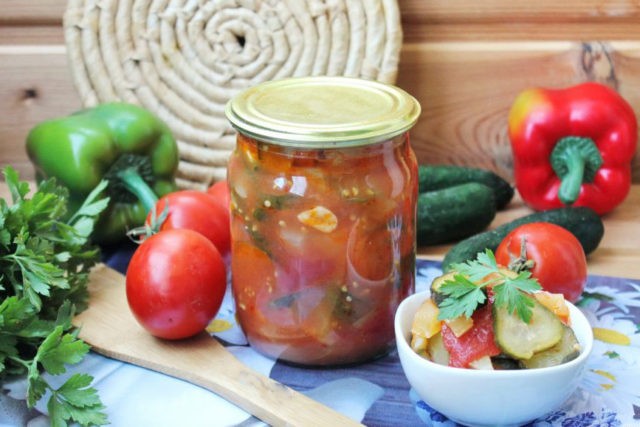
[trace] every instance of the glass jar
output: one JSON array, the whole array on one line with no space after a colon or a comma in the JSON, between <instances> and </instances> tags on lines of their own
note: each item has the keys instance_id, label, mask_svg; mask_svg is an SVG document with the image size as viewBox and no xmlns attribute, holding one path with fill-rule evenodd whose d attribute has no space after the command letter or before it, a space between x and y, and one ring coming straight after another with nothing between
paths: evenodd
<instances>
[{"instance_id":1,"label":"glass jar","mask_svg":"<svg viewBox=\"0 0 640 427\"><path fill-rule=\"evenodd\" d=\"M228 163L228 179L231 193L232 285L238 320L251 345L265 355L295 364L312 365L333 365L360 362L384 355L394 344L393 318L398 304L415 289L415 223L417 192L417 162L407 134L419 116L420 106L413 97L396 87L372 81L342 77L288 78L260 84L238 95L227 104L226 115L238 132L237 143Z\"/></svg>"}]
</instances>

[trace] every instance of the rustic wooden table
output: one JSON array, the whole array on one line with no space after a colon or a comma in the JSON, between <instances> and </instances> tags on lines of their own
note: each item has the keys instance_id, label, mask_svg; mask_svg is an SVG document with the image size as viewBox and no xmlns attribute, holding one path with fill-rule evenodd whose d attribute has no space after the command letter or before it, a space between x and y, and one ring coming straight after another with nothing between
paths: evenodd
<instances>
[{"instance_id":1,"label":"rustic wooden table","mask_svg":"<svg viewBox=\"0 0 640 427\"><path fill-rule=\"evenodd\" d=\"M632 186L631 191L625 202L603 218L605 226L605 234L600 245L588 258L588 268L590 274L640 279L640 183ZM517 217L533 212L524 205L520 199L516 197L507 210L499 212L491 226L494 227ZM437 246L419 248L418 254L420 258L436 260L441 260L448 249L451 245L441 245ZM4 182L0 182L0 197L9 199L10 195Z\"/></svg>"}]
</instances>

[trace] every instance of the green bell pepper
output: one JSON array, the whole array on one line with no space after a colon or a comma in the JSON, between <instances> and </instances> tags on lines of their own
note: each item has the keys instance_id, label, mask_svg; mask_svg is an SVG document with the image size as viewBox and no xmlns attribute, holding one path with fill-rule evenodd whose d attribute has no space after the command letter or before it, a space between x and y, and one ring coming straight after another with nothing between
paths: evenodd
<instances>
[{"instance_id":1,"label":"green bell pepper","mask_svg":"<svg viewBox=\"0 0 640 427\"><path fill-rule=\"evenodd\" d=\"M37 181L53 176L70 190L70 214L74 211L92 190L104 179L108 180L107 192L110 199L109 206L102 214L96 225L92 239L99 244L115 243L125 239L127 230L143 225L149 211L160 197L177 189L174 176L177 170L179 158L177 144L168 127L149 111L135 105L122 103L107 103L60 118L45 121L35 126L27 136L26 146L28 155L35 168Z\"/></svg>"}]
</instances>

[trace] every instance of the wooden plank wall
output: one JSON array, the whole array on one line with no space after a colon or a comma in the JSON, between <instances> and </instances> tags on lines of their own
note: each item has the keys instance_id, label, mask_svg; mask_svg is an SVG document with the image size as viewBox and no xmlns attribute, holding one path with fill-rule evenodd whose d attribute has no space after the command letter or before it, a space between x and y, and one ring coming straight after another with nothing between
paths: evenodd
<instances>
[{"instance_id":1,"label":"wooden plank wall","mask_svg":"<svg viewBox=\"0 0 640 427\"><path fill-rule=\"evenodd\" d=\"M506 117L512 101L521 90L532 86L561 87L587 80L595 80L614 86L640 113L640 3L632 0L540 0L536 2L520 0L399 0L404 36L398 84L416 96L423 106L423 113L412 134L412 141L420 162L463 164L491 168L510 180L512 162L506 131ZM81 106L72 82L66 57L62 27L65 0L0 0L0 166L11 163L25 178L32 178L33 172L24 152L24 139L29 129L39 121L69 113ZM634 158L634 182L640 182L640 154Z\"/></svg>"}]
</instances>

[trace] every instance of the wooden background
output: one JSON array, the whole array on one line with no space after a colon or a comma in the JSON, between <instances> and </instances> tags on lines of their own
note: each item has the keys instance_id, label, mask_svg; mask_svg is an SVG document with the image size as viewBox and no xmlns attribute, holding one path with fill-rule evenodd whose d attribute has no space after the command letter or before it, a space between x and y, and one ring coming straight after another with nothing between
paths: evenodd
<instances>
[{"instance_id":1,"label":"wooden background","mask_svg":"<svg viewBox=\"0 0 640 427\"><path fill-rule=\"evenodd\" d=\"M398 84L418 98L423 107L423 114L412 133L413 146L421 163L451 163L491 168L510 180L512 163L506 132L506 117L512 101L521 90L532 86L563 87L587 80L600 81L616 88L640 113L640 2L629 0L539 0L535 2L519 0L399 0L404 34ZM24 151L24 139L30 128L39 121L69 113L81 106L72 82L66 58L62 26L65 0L0 0L0 166L10 164L17 168L24 178L33 178L33 171ZM633 182L640 183L640 155L635 155Z\"/></svg>"}]
</instances>

